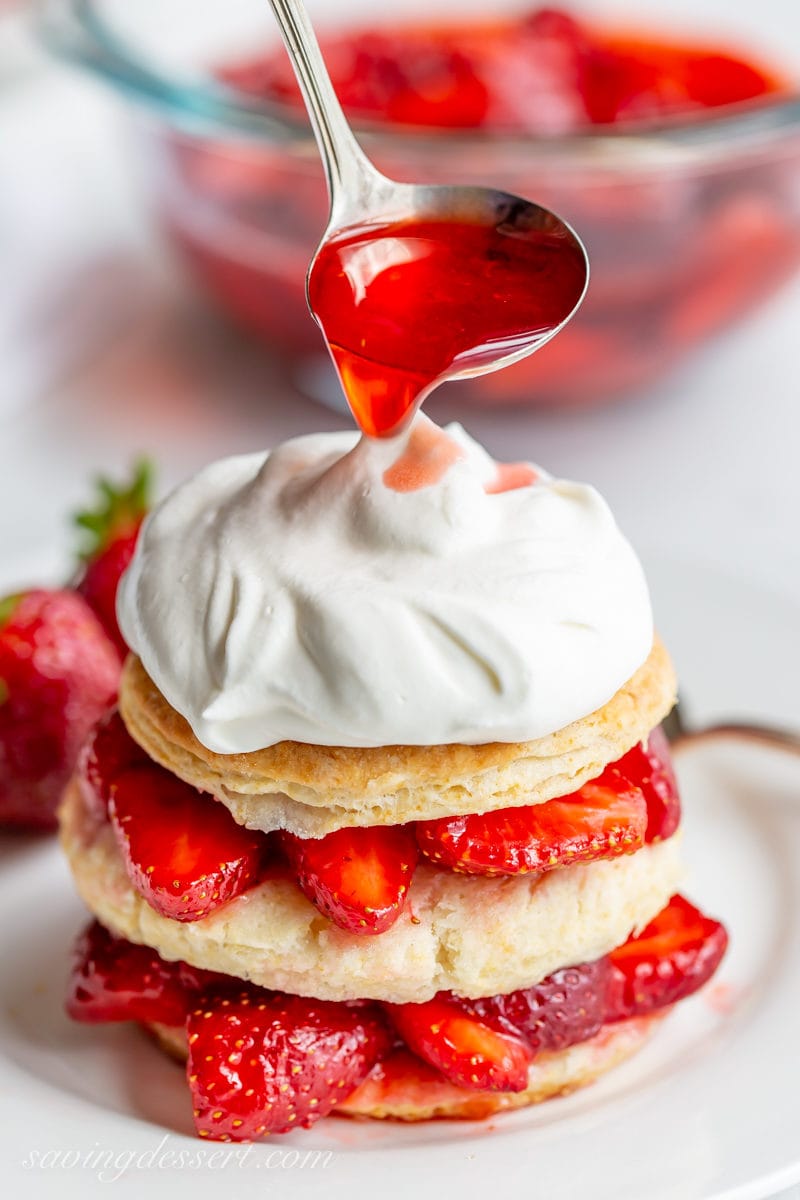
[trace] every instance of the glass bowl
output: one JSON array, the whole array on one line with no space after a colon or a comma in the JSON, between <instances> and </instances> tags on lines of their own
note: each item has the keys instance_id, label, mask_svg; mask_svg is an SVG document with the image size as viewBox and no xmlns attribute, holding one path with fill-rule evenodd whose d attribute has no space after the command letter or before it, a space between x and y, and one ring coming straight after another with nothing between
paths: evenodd
<instances>
[{"instance_id":1,"label":"glass bowl","mask_svg":"<svg viewBox=\"0 0 800 1200\"><path fill-rule=\"evenodd\" d=\"M512 368L458 385L462 394L485 404L580 406L646 390L648 385L756 308L794 272L800 260L800 98L783 94L777 99L714 109L695 117L604 127L560 137L361 126L361 143L381 169L398 179L486 184L525 195L554 209L576 228L590 251L592 277L586 303L567 330L537 354ZM233 92L214 79L211 68L276 44L277 34L266 0L136 0L45 0L39 11L48 44L117 86L137 113L138 144L159 219L198 278L226 310L287 359L301 383L332 401L339 393L318 332L305 306L304 275L326 219L326 192L318 154L302 115ZM635 6L635 21L644 30L729 46L800 81L800 6L793 0L763 0L757 5L731 5L729 0L643 0ZM308 0L319 32L410 21L431 8L415 0L377 14L366 0ZM578 16L599 14L603 27L630 27L632 5L581 1L567 5ZM487 0L438 0L436 17L486 13ZM508 2L500 6L511 13L524 7Z\"/></svg>"}]
</instances>

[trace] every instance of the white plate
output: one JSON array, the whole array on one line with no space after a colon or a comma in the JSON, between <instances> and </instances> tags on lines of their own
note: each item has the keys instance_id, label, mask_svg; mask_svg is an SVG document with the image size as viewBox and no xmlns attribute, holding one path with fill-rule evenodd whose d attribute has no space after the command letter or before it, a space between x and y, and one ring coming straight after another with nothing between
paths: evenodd
<instances>
[{"instance_id":1,"label":"white plate","mask_svg":"<svg viewBox=\"0 0 800 1200\"><path fill-rule=\"evenodd\" d=\"M800 1179L800 1124L796 1078L800 1055L800 757L728 740L693 745L681 753L679 767L686 811L687 893L709 911L726 919L732 945L718 977L703 994L681 1006L639 1056L586 1091L489 1122L399 1126L329 1120L313 1130L244 1151L210 1147L190 1137L190 1110L183 1074L132 1027L89 1028L72 1025L61 1013L66 949L83 917L57 849L53 844L19 839L0 843L0 964L0 1145L5 1196L72 1199L103 1195L115 1177L119 1193L165 1200L179 1191L198 1200L273 1196L439 1200L442 1194L475 1197L497 1191L531 1200L716 1200L770 1196ZM786 649L796 636L796 613L787 603L708 572L694 572L692 589L672 589L668 580L687 576L673 564L655 580L657 600L679 660L694 654L687 687L694 709L706 716L715 695L725 699L726 714L770 713L769 683L784 674ZM704 669L719 658L719 642L705 642L692 631L713 625L723 639L752 626L756 615L759 641L738 645L724 693Z\"/></svg>"}]
</instances>

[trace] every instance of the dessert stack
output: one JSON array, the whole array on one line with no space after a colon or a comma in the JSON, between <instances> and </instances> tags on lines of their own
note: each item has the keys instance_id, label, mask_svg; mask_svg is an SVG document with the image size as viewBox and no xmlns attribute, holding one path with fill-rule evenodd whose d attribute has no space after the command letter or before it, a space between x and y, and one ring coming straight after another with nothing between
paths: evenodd
<instances>
[{"instance_id":1,"label":"dessert stack","mask_svg":"<svg viewBox=\"0 0 800 1200\"><path fill-rule=\"evenodd\" d=\"M206 1138L243 1141L310 1125L329 1114L409 1120L482 1116L546 1099L588 1083L636 1051L670 1007L705 984L725 952L726 931L681 896L680 802L661 723L675 701L675 677L666 651L655 633L642 569L601 497L588 486L552 479L532 464L499 465L457 425L441 431L419 414L406 434L383 441L336 433L294 439L273 451L216 462L173 492L146 521L117 601L121 629L132 651L123 672L118 708L96 726L61 809L62 840L80 893L95 919L80 938L66 1005L77 1021L139 1021L185 1066L197 1133Z\"/></svg>"}]
</instances>

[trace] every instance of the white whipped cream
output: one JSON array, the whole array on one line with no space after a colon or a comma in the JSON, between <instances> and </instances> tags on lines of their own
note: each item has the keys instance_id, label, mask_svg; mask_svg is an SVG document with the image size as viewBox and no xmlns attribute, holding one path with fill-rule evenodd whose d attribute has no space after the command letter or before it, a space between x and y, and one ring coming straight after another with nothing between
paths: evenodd
<instances>
[{"instance_id":1,"label":"white whipped cream","mask_svg":"<svg viewBox=\"0 0 800 1200\"><path fill-rule=\"evenodd\" d=\"M438 481L413 492L392 491L382 477L406 446L409 434L384 442L346 432L299 437L272 451L219 460L179 487L146 520L134 559L119 588L118 611L123 634L169 702L184 716L203 745L219 753L247 752L285 740L356 747L526 741L552 732L604 704L648 657L654 632L644 572L602 498L592 487L542 476L534 485L494 495L484 490L497 471L491 457L458 426L446 430L464 451Z\"/></svg>"}]
</instances>

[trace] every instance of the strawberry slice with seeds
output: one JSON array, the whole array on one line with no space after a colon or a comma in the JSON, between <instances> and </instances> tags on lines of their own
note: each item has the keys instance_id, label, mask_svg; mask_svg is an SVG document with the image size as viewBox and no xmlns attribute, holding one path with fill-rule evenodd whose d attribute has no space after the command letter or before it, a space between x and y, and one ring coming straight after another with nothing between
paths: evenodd
<instances>
[{"instance_id":1,"label":"strawberry slice with seeds","mask_svg":"<svg viewBox=\"0 0 800 1200\"><path fill-rule=\"evenodd\" d=\"M391 927L399 916L405 904L418 856L413 827L395 826L375 826L338 830L320 839L303 839L288 833L282 834L282 844L302 890L318 909L339 927L354 933L379 934Z\"/></svg>"},{"instance_id":2,"label":"strawberry slice with seeds","mask_svg":"<svg viewBox=\"0 0 800 1200\"><path fill-rule=\"evenodd\" d=\"M647 803L648 821L645 839L648 843L667 839L674 834L680 823L681 811L678 787L671 761L668 741L662 729L658 728L652 731L647 741L634 747L613 766L631 784L640 787Z\"/></svg>"},{"instance_id":3,"label":"strawberry slice with seeds","mask_svg":"<svg viewBox=\"0 0 800 1200\"><path fill-rule=\"evenodd\" d=\"M392 1038L380 1014L371 1006L354 1006L272 993L250 986L221 999L209 996L189 1015L186 1026L189 1044L187 1074L192 1095L196 1128L200 1136L225 1141L253 1140L270 1133L286 1133L299 1126L307 1128L326 1115L365 1079L372 1068L391 1049Z\"/></svg>"},{"instance_id":4,"label":"strawberry slice with seeds","mask_svg":"<svg viewBox=\"0 0 800 1200\"><path fill-rule=\"evenodd\" d=\"M610 961L606 958L557 970L536 985L507 994L466 1002L477 1015L494 1023L502 1022L520 1034L528 1043L534 1053L545 1050L559 1050L589 1039L599 1030L606 1020L607 997L611 976Z\"/></svg>"},{"instance_id":5,"label":"strawberry slice with seeds","mask_svg":"<svg viewBox=\"0 0 800 1200\"><path fill-rule=\"evenodd\" d=\"M493 1023L471 1011L468 1004L445 993L441 993L423 1004L386 1005L395 1027L405 1043L418 1056L441 1072L452 1083L465 1089L518 1092L525 1089L528 1082L528 1071L533 1055L525 1040L512 1030L504 1028L492 1017Z\"/></svg>"},{"instance_id":6,"label":"strawberry slice with seeds","mask_svg":"<svg viewBox=\"0 0 800 1200\"><path fill-rule=\"evenodd\" d=\"M609 955L612 977L606 1020L615 1021L646 1014L673 1004L697 991L715 972L726 950L728 939L726 930L720 922L706 916L680 895L674 895L669 903L637 937L632 937Z\"/></svg>"},{"instance_id":7,"label":"strawberry slice with seeds","mask_svg":"<svg viewBox=\"0 0 800 1200\"><path fill-rule=\"evenodd\" d=\"M639 788L631 784L611 767L571 795L536 805L505 809L480 815L459 816L417 823L417 839L421 850L432 861L456 871L485 875L512 875L535 871L540 872L584 862L630 854L643 847L648 818L645 798Z\"/></svg>"},{"instance_id":8,"label":"strawberry slice with seeds","mask_svg":"<svg viewBox=\"0 0 800 1200\"><path fill-rule=\"evenodd\" d=\"M182 1025L196 996L211 984L226 979L215 973L198 969L181 962L166 962L151 948L114 936L96 921L86 928L77 940L66 1000L67 1012L74 1020L93 1023L123 1021L159 1022L170 1025Z\"/></svg>"},{"instance_id":9,"label":"strawberry slice with seeds","mask_svg":"<svg viewBox=\"0 0 800 1200\"><path fill-rule=\"evenodd\" d=\"M109 814L131 883L157 912L172 919L186 922L202 919L258 882L262 872L267 842L264 835L239 826L220 802L181 781L153 763L120 772L112 781Z\"/></svg>"}]
</instances>

